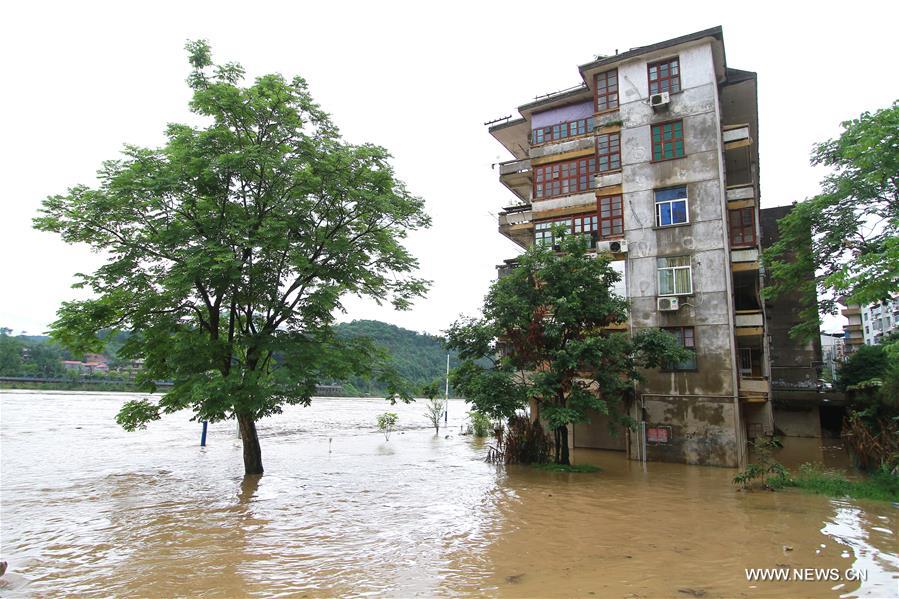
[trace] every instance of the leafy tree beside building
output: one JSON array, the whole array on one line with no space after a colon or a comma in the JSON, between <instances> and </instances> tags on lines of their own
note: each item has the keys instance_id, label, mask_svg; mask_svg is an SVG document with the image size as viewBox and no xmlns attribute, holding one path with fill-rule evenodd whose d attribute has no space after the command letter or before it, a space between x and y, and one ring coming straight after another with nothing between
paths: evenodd
<instances>
[{"instance_id":1,"label":"leafy tree beside building","mask_svg":"<svg viewBox=\"0 0 899 599\"><path fill-rule=\"evenodd\" d=\"M448 331L448 347L458 350L462 363L453 373L452 382L480 412L492 418L508 419L530 403L534 411L530 416L546 423L553 436L554 462L569 465L568 435L573 424L588 422L592 413L608 415L621 426L631 424L622 407L644 368L654 368L689 357L672 335L657 329L641 331L632 336L609 328L627 320L627 301L611 292L620 277L605 256L591 257L578 236L567 236L561 244L561 254L540 246L534 246L521 256L517 266L493 284L484 302L481 317L458 320Z\"/></svg>"}]
</instances>

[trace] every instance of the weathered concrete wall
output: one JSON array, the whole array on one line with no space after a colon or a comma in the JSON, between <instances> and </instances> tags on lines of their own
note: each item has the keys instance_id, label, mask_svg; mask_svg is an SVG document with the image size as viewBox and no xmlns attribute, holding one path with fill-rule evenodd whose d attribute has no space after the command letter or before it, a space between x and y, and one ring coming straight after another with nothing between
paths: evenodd
<instances>
[{"instance_id":1,"label":"weathered concrete wall","mask_svg":"<svg viewBox=\"0 0 899 599\"><path fill-rule=\"evenodd\" d=\"M679 56L682 92L672 94L669 108L656 113L648 104L647 58L619 66L622 131L622 186L625 205L625 235L628 242L627 279L631 328L694 326L697 361L697 371L666 372L655 370L644 372L645 381L637 391L643 396L643 408L633 415L639 420L645 418L648 426L671 426L670 443L648 446L648 459L736 467L741 451L740 415L735 402L735 375L730 262L726 238L717 88L711 45L702 44L666 54ZM657 310L658 283L657 256L690 256L692 271L693 294L680 297L682 306L677 312L661 313ZM687 186L689 223L672 227L656 227L654 190L679 185ZM651 124L683 119L685 157L655 163L651 161ZM630 453L633 458L639 456L639 436L634 434ZM650 62L663 56L648 57Z\"/></svg>"},{"instance_id":2,"label":"weathered concrete wall","mask_svg":"<svg viewBox=\"0 0 899 599\"><path fill-rule=\"evenodd\" d=\"M820 414L818 405L804 407L774 406L774 417L776 429L776 434L789 437L821 437Z\"/></svg>"},{"instance_id":3,"label":"weathered concrete wall","mask_svg":"<svg viewBox=\"0 0 899 599\"><path fill-rule=\"evenodd\" d=\"M810 341L798 341L788 334L790 329L802 320L799 313L802 307L801 301L812 303L816 300L813 295L803 298L802 293L794 292L781 297L774 301L766 300L766 309L768 332L771 338L770 350L771 384L773 389L815 389L822 360L820 338L816 337ZM766 249L775 243L779 237L777 221L789 213L793 206L781 206L761 210L760 221L762 249Z\"/></svg>"},{"instance_id":4,"label":"weathered concrete wall","mask_svg":"<svg viewBox=\"0 0 899 599\"><path fill-rule=\"evenodd\" d=\"M626 431L619 426L613 434L609 429L609 417L595 412L590 412L590 424L578 424L574 426L574 433L573 442L575 447L624 451L626 447Z\"/></svg>"},{"instance_id":5,"label":"weathered concrete wall","mask_svg":"<svg viewBox=\"0 0 899 599\"><path fill-rule=\"evenodd\" d=\"M660 444L647 443L647 458L651 460L715 466L736 467L738 462L735 407L732 398L668 396L644 396L642 412L647 428L661 426L670 427L671 435L668 443ZM640 453L640 435L632 435L630 456L637 457Z\"/></svg>"}]
</instances>

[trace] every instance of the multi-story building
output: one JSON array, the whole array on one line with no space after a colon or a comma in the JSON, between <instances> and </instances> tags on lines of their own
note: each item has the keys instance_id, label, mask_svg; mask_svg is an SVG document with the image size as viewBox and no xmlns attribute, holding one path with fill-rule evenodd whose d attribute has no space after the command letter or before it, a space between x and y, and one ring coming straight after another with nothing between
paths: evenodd
<instances>
[{"instance_id":1,"label":"multi-story building","mask_svg":"<svg viewBox=\"0 0 899 599\"><path fill-rule=\"evenodd\" d=\"M727 66L722 29L718 27L601 58L579 66L580 85L541 97L519 107L520 117L492 124L489 131L514 157L500 165L500 180L519 200L499 215L499 231L524 249L534 243L552 245L559 224L568 232L588 236L595 251L610 252L624 276L624 289L630 305L629 331L658 327L668 330L694 354L691 359L646 373L627 408L642 427L619 436L609 435L606 419L597 413L589 425L575 426L572 446L623 449L633 458L728 466L744 463L748 438L773 432L765 304L761 301L757 89L756 74Z\"/></svg>"},{"instance_id":2,"label":"multi-story building","mask_svg":"<svg viewBox=\"0 0 899 599\"><path fill-rule=\"evenodd\" d=\"M841 314L847 318L847 322L843 327L844 332L845 352L849 355L862 345L879 345L886 336L899 329L899 293L889 299L865 305L854 304L842 298L840 300L846 307L842 309Z\"/></svg>"}]
</instances>

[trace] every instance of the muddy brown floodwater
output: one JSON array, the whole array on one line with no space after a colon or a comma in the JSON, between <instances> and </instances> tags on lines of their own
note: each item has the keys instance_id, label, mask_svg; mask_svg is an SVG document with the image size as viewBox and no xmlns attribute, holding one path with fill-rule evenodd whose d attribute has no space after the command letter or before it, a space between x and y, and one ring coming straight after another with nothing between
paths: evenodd
<instances>
[{"instance_id":1,"label":"muddy brown floodwater","mask_svg":"<svg viewBox=\"0 0 899 599\"><path fill-rule=\"evenodd\" d=\"M522 467L498 467L484 463L485 444L457 433L466 411L463 402L451 401L448 439L427 428L422 403L391 408L399 414L399 428L387 443L375 429L375 416L389 408L380 400L322 398L259 424L266 475L243 480L240 447L233 423L211 424L207 448L199 448L200 425L183 414L169 416L144 431L126 434L112 419L126 396L119 394L0 392L1 554L11 571L0 580L0 596L165 596L431 596L482 595L544 597L896 597L899 574L896 506L886 503L838 500L791 491L740 493L730 483L734 470L652 463L645 468L615 452L576 451L575 460L603 467L598 474L555 474ZM747 581L746 568L836 568L843 581ZM840 461L840 451L809 441L788 446L787 461ZM847 580L847 569L863 571L866 581Z\"/></svg>"}]
</instances>

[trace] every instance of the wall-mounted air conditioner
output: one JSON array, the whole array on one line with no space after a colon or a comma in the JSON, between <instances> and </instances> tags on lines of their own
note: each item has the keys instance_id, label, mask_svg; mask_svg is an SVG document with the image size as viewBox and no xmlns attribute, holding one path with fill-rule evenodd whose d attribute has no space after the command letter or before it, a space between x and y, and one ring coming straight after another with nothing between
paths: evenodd
<instances>
[{"instance_id":1,"label":"wall-mounted air conditioner","mask_svg":"<svg viewBox=\"0 0 899 599\"><path fill-rule=\"evenodd\" d=\"M670 97L669 92L663 92L659 93L650 95L650 105L654 110L658 110L667 107L670 102Z\"/></svg>"},{"instance_id":2,"label":"wall-mounted air conditioner","mask_svg":"<svg viewBox=\"0 0 899 599\"><path fill-rule=\"evenodd\" d=\"M627 241L623 239L619 240L614 240L609 242L609 248L611 252L616 254L623 253L627 253L628 250Z\"/></svg>"},{"instance_id":3,"label":"wall-mounted air conditioner","mask_svg":"<svg viewBox=\"0 0 899 599\"><path fill-rule=\"evenodd\" d=\"M597 242L596 245L597 252L607 252L617 254L627 253L628 249L626 240L620 239L621 240L601 241Z\"/></svg>"},{"instance_id":4,"label":"wall-mounted air conditioner","mask_svg":"<svg viewBox=\"0 0 899 599\"><path fill-rule=\"evenodd\" d=\"M679 309L679 299L676 297L657 297L657 308L659 312L676 311Z\"/></svg>"}]
</instances>

